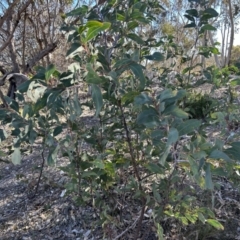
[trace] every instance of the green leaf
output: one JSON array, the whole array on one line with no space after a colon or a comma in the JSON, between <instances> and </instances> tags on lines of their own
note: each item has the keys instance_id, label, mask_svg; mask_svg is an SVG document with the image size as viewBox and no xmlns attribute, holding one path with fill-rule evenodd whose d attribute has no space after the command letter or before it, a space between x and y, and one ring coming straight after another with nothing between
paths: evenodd
<instances>
[{"instance_id":1,"label":"green leaf","mask_svg":"<svg viewBox=\"0 0 240 240\"><path fill-rule=\"evenodd\" d=\"M197 10L195 9L188 9L190 10L186 10L186 13L191 16L197 18L199 15Z\"/></svg>"},{"instance_id":2,"label":"green leaf","mask_svg":"<svg viewBox=\"0 0 240 240\"><path fill-rule=\"evenodd\" d=\"M240 78L236 79L230 81L230 86L236 86L240 85Z\"/></svg>"},{"instance_id":3,"label":"green leaf","mask_svg":"<svg viewBox=\"0 0 240 240\"><path fill-rule=\"evenodd\" d=\"M45 80L48 81L51 77L51 76L56 70L54 65L52 64L48 66L45 73Z\"/></svg>"},{"instance_id":4,"label":"green leaf","mask_svg":"<svg viewBox=\"0 0 240 240\"><path fill-rule=\"evenodd\" d=\"M200 31L206 31L207 30L212 31L216 31L217 29L211 25L209 24L204 24L206 25L202 26Z\"/></svg>"},{"instance_id":5,"label":"green leaf","mask_svg":"<svg viewBox=\"0 0 240 240\"><path fill-rule=\"evenodd\" d=\"M77 116L80 116L82 113L81 105L79 99L77 91L74 96L73 101L74 110Z\"/></svg>"},{"instance_id":6,"label":"green leaf","mask_svg":"<svg viewBox=\"0 0 240 240\"><path fill-rule=\"evenodd\" d=\"M121 100L123 104L131 103L134 102L134 98L138 96L139 94L139 92L129 91L131 92L127 92L127 93L123 95Z\"/></svg>"},{"instance_id":7,"label":"green leaf","mask_svg":"<svg viewBox=\"0 0 240 240\"><path fill-rule=\"evenodd\" d=\"M0 142L5 140L7 137L8 136L6 131L4 129L0 129Z\"/></svg>"},{"instance_id":8,"label":"green leaf","mask_svg":"<svg viewBox=\"0 0 240 240\"><path fill-rule=\"evenodd\" d=\"M176 117L184 119L189 117L188 113L187 113L181 109L174 105L172 105L168 107L164 110L163 114L168 115L170 114Z\"/></svg>"},{"instance_id":9,"label":"green leaf","mask_svg":"<svg viewBox=\"0 0 240 240\"><path fill-rule=\"evenodd\" d=\"M22 93L27 92L28 88L32 81L30 80L28 81L26 81L18 86L17 89L18 91Z\"/></svg>"},{"instance_id":10,"label":"green leaf","mask_svg":"<svg viewBox=\"0 0 240 240\"><path fill-rule=\"evenodd\" d=\"M111 70L109 64L109 63L103 54L99 52L98 55L97 61L101 63L103 67L106 72L110 72Z\"/></svg>"},{"instance_id":11,"label":"green leaf","mask_svg":"<svg viewBox=\"0 0 240 240\"><path fill-rule=\"evenodd\" d=\"M207 14L211 16L211 18L217 17L219 15L217 11L215 9L211 8L208 8L204 10L202 14Z\"/></svg>"},{"instance_id":12,"label":"green leaf","mask_svg":"<svg viewBox=\"0 0 240 240\"><path fill-rule=\"evenodd\" d=\"M130 67L130 68L134 74L140 81L140 89L144 89L145 85L145 77L143 73L142 66L136 63L132 62L129 67Z\"/></svg>"},{"instance_id":13,"label":"green leaf","mask_svg":"<svg viewBox=\"0 0 240 240\"><path fill-rule=\"evenodd\" d=\"M164 136L165 136L163 131L161 130L154 130L151 134L151 138L154 146L155 145L159 145L159 144Z\"/></svg>"},{"instance_id":14,"label":"green leaf","mask_svg":"<svg viewBox=\"0 0 240 240\"><path fill-rule=\"evenodd\" d=\"M230 147L223 151L226 154L232 159L235 160L240 161L240 142L234 142L230 144Z\"/></svg>"},{"instance_id":15,"label":"green leaf","mask_svg":"<svg viewBox=\"0 0 240 240\"><path fill-rule=\"evenodd\" d=\"M179 133L178 133L177 129L173 128L170 128L168 135L167 146L171 146L170 145L177 142L179 137Z\"/></svg>"},{"instance_id":16,"label":"green leaf","mask_svg":"<svg viewBox=\"0 0 240 240\"><path fill-rule=\"evenodd\" d=\"M171 148L171 146L167 146L165 150L161 156L159 160L159 162L163 167L165 165L166 161L167 158L170 152Z\"/></svg>"},{"instance_id":17,"label":"green leaf","mask_svg":"<svg viewBox=\"0 0 240 240\"><path fill-rule=\"evenodd\" d=\"M21 155L20 148L14 148L14 151L12 155L12 161L14 165L20 164L21 160Z\"/></svg>"},{"instance_id":18,"label":"green leaf","mask_svg":"<svg viewBox=\"0 0 240 240\"><path fill-rule=\"evenodd\" d=\"M206 163L205 179L205 185L206 189L208 189L213 190L214 186L213 185L212 178L211 169L211 165L208 163Z\"/></svg>"},{"instance_id":19,"label":"green leaf","mask_svg":"<svg viewBox=\"0 0 240 240\"><path fill-rule=\"evenodd\" d=\"M130 30L134 29L139 26L138 22L134 21L132 21L128 23L127 26L128 30Z\"/></svg>"},{"instance_id":20,"label":"green leaf","mask_svg":"<svg viewBox=\"0 0 240 240\"><path fill-rule=\"evenodd\" d=\"M91 84L91 87L92 97L96 110L95 116L98 116L99 115L103 105L103 101L102 94L100 88L96 85L95 84Z\"/></svg>"},{"instance_id":21,"label":"green leaf","mask_svg":"<svg viewBox=\"0 0 240 240\"><path fill-rule=\"evenodd\" d=\"M151 173L162 174L164 173L164 169L157 164L153 163L148 163L146 166L146 167Z\"/></svg>"},{"instance_id":22,"label":"green leaf","mask_svg":"<svg viewBox=\"0 0 240 240\"><path fill-rule=\"evenodd\" d=\"M60 146L58 145L54 147L52 147L52 148L49 152L49 154L47 160L48 165L50 166L54 165L55 162L56 164L58 152L60 148Z\"/></svg>"},{"instance_id":23,"label":"green leaf","mask_svg":"<svg viewBox=\"0 0 240 240\"><path fill-rule=\"evenodd\" d=\"M87 28L98 27L102 27L103 26L103 22L98 21L94 20L91 20L87 22L86 25Z\"/></svg>"},{"instance_id":24,"label":"green leaf","mask_svg":"<svg viewBox=\"0 0 240 240\"><path fill-rule=\"evenodd\" d=\"M179 137L180 136L191 133L192 132L195 130L197 130L201 125L201 121L199 120L193 119L189 119L191 120L187 120L181 123L176 127L179 133Z\"/></svg>"},{"instance_id":25,"label":"green leaf","mask_svg":"<svg viewBox=\"0 0 240 240\"><path fill-rule=\"evenodd\" d=\"M130 33L126 36L129 38L141 45L145 44L145 42L138 36L134 33Z\"/></svg>"},{"instance_id":26,"label":"green leaf","mask_svg":"<svg viewBox=\"0 0 240 240\"><path fill-rule=\"evenodd\" d=\"M46 78L45 80L45 75L46 69L43 67L37 67L36 71L37 69L37 74L34 75L31 80L44 80L45 82Z\"/></svg>"},{"instance_id":27,"label":"green leaf","mask_svg":"<svg viewBox=\"0 0 240 240\"><path fill-rule=\"evenodd\" d=\"M97 73L96 73L92 67L93 66L89 63L87 63L86 67L88 71L86 78L86 82L88 83L97 84L103 83L105 82L105 78L103 78L99 77Z\"/></svg>"},{"instance_id":28,"label":"green leaf","mask_svg":"<svg viewBox=\"0 0 240 240\"><path fill-rule=\"evenodd\" d=\"M183 90L183 89L176 91L178 90L173 91L170 89L166 89L160 93L156 98L160 100L160 104L161 102L165 102L166 105L170 105L175 103L176 101L181 99L182 98L186 95L186 90Z\"/></svg>"},{"instance_id":29,"label":"green leaf","mask_svg":"<svg viewBox=\"0 0 240 240\"><path fill-rule=\"evenodd\" d=\"M80 7L73 10L66 14L66 16L81 16L87 13L88 11L88 6L84 5Z\"/></svg>"},{"instance_id":30,"label":"green leaf","mask_svg":"<svg viewBox=\"0 0 240 240\"><path fill-rule=\"evenodd\" d=\"M207 219L207 221L206 222L215 228L219 230L224 230L224 226L218 221L214 219Z\"/></svg>"},{"instance_id":31,"label":"green leaf","mask_svg":"<svg viewBox=\"0 0 240 240\"><path fill-rule=\"evenodd\" d=\"M6 95L5 99L11 108L17 112L19 112L19 106L17 102L13 99L7 96Z\"/></svg>"},{"instance_id":32,"label":"green leaf","mask_svg":"<svg viewBox=\"0 0 240 240\"><path fill-rule=\"evenodd\" d=\"M61 125L59 126L58 126L54 129L53 134L53 136L57 136L58 135L62 132L63 128Z\"/></svg>"},{"instance_id":33,"label":"green leaf","mask_svg":"<svg viewBox=\"0 0 240 240\"><path fill-rule=\"evenodd\" d=\"M162 227L158 222L157 224L157 231L158 239L160 240L164 240L163 228Z\"/></svg>"},{"instance_id":34,"label":"green leaf","mask_svg":"<svg viewBox=\"0 0 240 240\"><path fill-rule=\"evenodd\" d=\"M159 125L159 117L157 111L153 108L149 108L151 109L144 110L138 115L137 119L137 123L140 124L141 124L149 128L151 128Z\"/></svg>"},{"instance_id":35,"label":"green leaf","mask_svg":"<svg viewBox=\"0 0 240 240\"><path fill-rule=\"evenodd\" d=\"M69 55L78 53L78 50L82 48L81 44L78 42L74 42L73 44L72 42L70 49L67 51L66 56L70 56Z\"/></svg>"},{"instance_id":36,"label":"green leaf","mask_svg":"<svg viewBox=\"0 0 240 240\"><path fill-rule=\"evenodd\" d=\"M125 21L125 16L121 14L117 13L117 20L120 21Z\"/></svg>"},{"instance_id":37,"label":"green leaf","mask_svg":"<svg viewBox=\"0 0 240 240\"><path fill-rule=\"evenodd\" d=\"M82 173L82 177L85 178L93 176L98 177L98 174L91 170L89 171L85 171Z\"/></svg>"},{"instance_id":38,"label":"green leaf","mask_svg":"<svg viewBox=\"0 0 240 240\"><path fill-rule=\"evenodd\" d=\"M144 56L146 59L154 61L164 61L165 59L164 55L162 53L158 52L154 52L152 55L148 55Z\"/></svg>"},{"instance_id":39,"label":"green leaf","mask_svg":"<svg viewBox=\"0 0 240 240\"><path fill-rule=\"evenodd\" d=\"M184 14L184 18L185 17L192 22L195 22L195 18L194 17L187 14Z\"/></svg>"},{"instance_id":40,"label":"green leaf","mask_svg":"<svg viewBox=\"0 0 240 240\"><path fill-rule=\"evenodd\" d=\"M223 152L217 149L213 150L210 154L209 157L215 159L222 159L226 161L231 161L231 160L226 153Z\"/></svg>"},{"instance_id":41,"label":"green leaf","mask_svg":"<svg viewBox=\"0 0 240 240\"><path fill-rule=\"evenodd\" d=\"M158 97L160 100L161 101L165 101L163 100L168 99L174 97L175 95L171 89L166 89L164 90L160 93Z\"/></svg>"},{"instance_id":42,"label":"green leaf","mask_svg":"<svg viewBox=\"0 0 240 240\"><path fill-rule=\"evenodd\" d=\"M103 159L97 159L93 161L93 165L98 168L103 169L104 169L105 166L103 161L101 160Z\"/></svg>"},{"instance_id":43,"label":"green leaf","mask_svg":"<svg viewBox=\"0 0 240 240\"><path fill-rule=\"evenodd\" d=\"M134 104L137 105L142 105L148 103L150 103L148 104L152 103L152 98L151 98L144 92L134 98Z\"/></svg>"},{"instance_id":44,"label":"green leaf","mask_svg":"<svg viewBox=\"0 0 240 240\"><path fill-rule=\"evenodd\" d=\"M196 27L196 23L195 22L191 22L193 23L187 24L183 27L185 28L195 28Z\"/></svg>"},{"instance_id":45,"label":"green leaf","mask_svg":"<svg viewBox=\"0 0 240 240\"><path fill-rule=\"evenodd\" d=\"M95 37L102 31L106 30L106 29L110 28L111 24L110 22L102 22L104 23L97 21L90 21L85 25L89 28L87 32L86 37L84 41L84 42L88 42L89 41Z\"/></svg>"},{"instance_id":46,"label":"green leaf","mask_svg":"<svg viewBox=\"0 0 240 240\"><path fill-rule=\"evenodd\" d=\"M198 212L198 217L200 221L204 224L205 224L206 220L204 216L201 212Z\"/></svg>"}]
</instances>

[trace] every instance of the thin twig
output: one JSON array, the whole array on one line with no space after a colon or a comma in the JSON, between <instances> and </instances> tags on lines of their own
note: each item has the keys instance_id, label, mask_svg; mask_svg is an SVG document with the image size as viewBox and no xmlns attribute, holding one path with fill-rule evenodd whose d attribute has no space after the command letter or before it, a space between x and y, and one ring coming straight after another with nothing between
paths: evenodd
<instances>
[{"instance_id":1,"label":"thin twig","mask_svg":"<svg viewBox=\"0 0 240 240\"><path fill-rule=\"evenodd\" d=\"M131 226L130 226L126 229L120 234L113 239L116 240L120 238L121 237L131 229L135 227L137 222L140 218L140 216L136 218L136 219Z\"/></svg>"},{"instance_id":2,"label":"thin twig","mask_svg":"<svg viewBox=\"0 0 240 240\"><path fill-rule=\"evenodd\" d=\"M39 177L37 182L36 187L34 194L30 196L30 198L34 198L36 196L39 186L42 175L43 169L45 164L44 149L43 150L41 154L42 158L41 170L40 171Z\"/></svg>"}]
</instances>

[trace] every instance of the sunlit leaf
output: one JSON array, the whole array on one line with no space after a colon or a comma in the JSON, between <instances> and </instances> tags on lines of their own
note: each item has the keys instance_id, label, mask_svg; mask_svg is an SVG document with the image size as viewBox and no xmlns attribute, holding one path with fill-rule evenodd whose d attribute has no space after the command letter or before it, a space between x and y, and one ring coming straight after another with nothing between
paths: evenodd
<instances>
[{"instance_id":1,"label":"sunlit leaf","mask_svg":"<svg viewBox=\"0 0 240 240\"><path fill-rule=\"evenodd\" d=\"M160 240L164 240L163 228L162 227L158 222L157 224L157 231L158 239Z\"/></svg>"},{"instance_id":2,"label":"sunlit leaf","mask_svg":"<svg viewBox=\"0 0 240 240\"><path fill-rule=\"evenodd\" d=\"M104 23L97 21L90 21L85 25L89 28L86 35L85 41L87 42L94 38L95 37L102 31L106 30L106 29L110 28L111 24L112 23L106 22L102 22Z\"/></svg>"},{"instance_id":3,"label":"sunlit leaf","mask_svg":"<svg viewBox=\"0 0 240 240\"><path fill-rule=\"evenodd\" d=\"M134 21L132 21L127 24L128 30L131 30L139 26L138 22Z\"/></svg>"},{"instance_id":4,"label":"sunlit leaf","mask_svg":"<svg viewBox=\"0 0 240 240\"><path fill-rule=\"evenodd\" d=\"M238 78L233 80L232 80L229 82L230 86L236 86L240 85L240 78Z\"/></svg>"},{"instance_id":5,"label":"sunlit leaf","mask_svg":"<svg viewBox=\"0 0 240 240\"><path fill-rule=\"evenodd\" d=\"M207 219L207 221L206 222L215 228L219 230L224 230L224 226L218 221L214 219Z\"/></svg>"},{"instance_id":6,"label":"sunlit leaf","mask_svg":"<svg viewBox=\"0 0 240 240\"><path fill-rule=\"evenodd\" d=\"M21 155L20 148L14 148L14 152L12 154L12 163L15 165L20 164L21 160Z\"/></svg>"}]
</instances>

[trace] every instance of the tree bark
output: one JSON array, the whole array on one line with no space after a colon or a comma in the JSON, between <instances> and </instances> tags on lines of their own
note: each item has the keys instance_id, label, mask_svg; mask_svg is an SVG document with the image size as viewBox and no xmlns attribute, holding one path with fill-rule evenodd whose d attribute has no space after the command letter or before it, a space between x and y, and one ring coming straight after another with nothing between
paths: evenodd
<instances>
[{"instance_id":1,"label":"tree bark","mask_svg":"<svg viewBox=\"0 0 240 240\"><path fill-rule=\"evenodd\" d=\"M231 0L226 1L228 2L229 8L229 16L231 25L230 38L228 50L227 61L226 65L228 65L229 67L230 63L232 50L233 46L234 38L234 27L233 14L232 9Z\"/></svg>"}]
</instances>

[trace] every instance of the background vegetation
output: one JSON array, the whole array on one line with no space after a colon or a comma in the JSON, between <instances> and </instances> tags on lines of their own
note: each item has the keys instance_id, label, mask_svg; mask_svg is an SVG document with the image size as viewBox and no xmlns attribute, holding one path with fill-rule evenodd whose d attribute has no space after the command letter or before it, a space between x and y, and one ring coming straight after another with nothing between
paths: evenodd
<instances>
[{"instance_id":1,"label":"background vegetation","mask_svg":"<svg viewBox=\"0 0 240 240\"><path fill-rule=\"evenodd\" d=\"M15 98L3 97L9 107L0 109L0 118L2 125L0 132L1 144L12 139L12 149L1 149L0 154L7 159L9 153L14 164L21 164L21 156L26 145L34 151L34 142L41 142L42 164L36 189L32 197L36 197L44 165L58 166L58 157L67 157L68 165L59 168L68 175L69 181L64 187L77 204L94 209L96 215L95 226L100 226L105 239L134 239L143 238L146 219L156 239L174 239L173 235L179 239L206 239L210 237L218 237L229 217L219 210L226 204L227 198L217 194L225 189L223 182L229 183L234 191L234 196L228 196L232 208L239 208L239 158L240 154L239 127L239 99L237 87L240 83L239 72L239 46L233 46L234 34L237 30L240 6L238 2L230 1L178 1L100 0L96 2L78 3L69 1L14 1L1 3L2 11L0 45L0 70L3 74L1 85L6 84L6 76L10 73L22 73L30 79L19 85ZM84 121L83 115L86 109L94 110L96 124L90 125ZM223 34L222 45L216 42L215 31L220 28ZM85 92L86 99L82 97L80 90Z\"/></svg>"}]
</instances>

